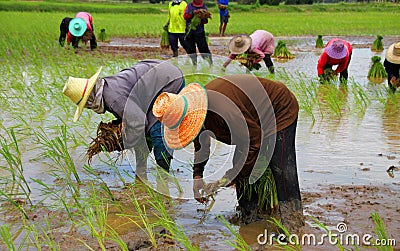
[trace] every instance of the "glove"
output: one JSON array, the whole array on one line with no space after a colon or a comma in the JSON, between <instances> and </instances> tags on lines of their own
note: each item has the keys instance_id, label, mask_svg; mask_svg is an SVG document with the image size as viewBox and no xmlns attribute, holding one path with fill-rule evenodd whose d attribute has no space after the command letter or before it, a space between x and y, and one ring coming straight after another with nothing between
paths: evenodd
<instances>
[{"instance_id":1,"label":"glove","mask_svg":"<svg viewBox=\"0 0 400 251\"><path fill-rule=\"evenodd\" d=\"M204 186L204 182L202 178L199 176L195 176L193 182L193 189L194 197L197 201L201 203L205 203L206 201L206 199L202 194Z\"/></svg>"}]
</instances>

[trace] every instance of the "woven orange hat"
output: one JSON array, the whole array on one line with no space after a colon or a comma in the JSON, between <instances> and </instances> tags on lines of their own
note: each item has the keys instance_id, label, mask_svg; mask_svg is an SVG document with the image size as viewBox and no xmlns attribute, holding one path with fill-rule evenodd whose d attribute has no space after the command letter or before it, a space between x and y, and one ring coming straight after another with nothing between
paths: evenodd
<instances>
[{"instance_id":1,"label":"woven orange hat","mask_svg":"<svg viewBox=\"0 0 400 251\"><path fill-rule=\"evenodd\" d=\"M199 133L205 120L208 104L208 98L206 90L201 84L196 83L192 83L184 87L180 93L176 94L164 92L159 95L155 101L152 110L156 118L164 124L164 138L167 146L173 149L180 149L185 147L194 140Z\"/></svg>"}]
</instances>

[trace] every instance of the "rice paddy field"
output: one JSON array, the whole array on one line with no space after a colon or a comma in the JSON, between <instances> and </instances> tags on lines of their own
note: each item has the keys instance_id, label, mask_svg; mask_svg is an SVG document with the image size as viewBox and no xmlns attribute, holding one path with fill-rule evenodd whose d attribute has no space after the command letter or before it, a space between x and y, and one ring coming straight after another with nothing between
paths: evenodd
<instances>
[{"instance_id":1,"label":"rice paddy field","mask_svg":"<svg viewBox=\"0 0 400 251\"><path fill-rule=\"evenodd\" d=\"M188 58L183 55L174 61L184 71L187 82L197 81L205 84L215 77L228 74L246 73L283 81L298 98L300 109L296 141L299 178L307 224L302 231L317 236L330 233L364 236L370 234L369 242L351 243L328 242L317 244L281 245L277 242L261 245L258 237L266 231L276 231L277 225L269 221L262 221L246 225L235 224L228 220L235 215L236 197L234 188L225 188L215 196L215 200L203 205L192 199L191 179L192 146L175 152L170 175L158 173L153 158L148 159L148 185L136 180L133 153L101 153L88 164L85 154L100 121L108 121L114 118L110 114L100 115L85 110L78 123L72 123L76 106L61 93L68 76L87 78L94 74L99 67L103 66L102 76L111 75L147 57L169 60L171 52L159 49L160 34L166 19L166 5L141 4L135 12L129 4L62 3L2 1L0 17L0 162L0 249L5 250L274 250L281 248L288 250L398 250L400 238L400 183L399 179L400 139L400 95L388 93L386 80L371 81L367 77L373 55L385 58L385 51L391 43L399 41L398 22L399 5L393 4L356 4L318 5L310 7L263 7L233 6L226 37L217 37L219 16L216 7L211 7L213 18L207 26L214 63L213 68L201 61L197 69L193 69ZM275 42L283 40L294 57L291 61L274 59L276 74L270 75L264 64L259 71L247 72L241 65L232 63L224 73L220 69L227 55L227 45L231 35L251 32L256 29L266 29L275 35ZM347 86L336 83L321 85L316 77L316 64L322 49L315 48L315 40L320 33L325 43L331 38L340 37L349 41L354 47ZM59 27L62 18L84 10L92 11L95 30L105 29L110 39L109 43L100 42L97 50L91 51L83 45L76 51L58 45ZM233 147L214 142L212 156L206 170L210 182L221 177L230 166ZM371 45L378 34L383 36L384 51L371 51ZM380 245L378 240L385 240L385 245Z\"/></svg>"}]
</instances>

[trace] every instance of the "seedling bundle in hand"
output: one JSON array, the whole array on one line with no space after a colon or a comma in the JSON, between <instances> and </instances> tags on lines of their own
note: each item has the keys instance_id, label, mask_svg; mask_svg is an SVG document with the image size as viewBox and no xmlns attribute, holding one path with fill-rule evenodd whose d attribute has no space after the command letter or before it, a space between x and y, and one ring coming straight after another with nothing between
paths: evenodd
<instances>
[{"instance_id":1,"label":"seedling bundle in hand","mask_svg":"<svg viewBox=\"0 0 400 251\"><path fill-rule=\"evenodd\" d=\"M105 29L101 29L100 32L99 37L98 35L98 40L102 42L109 42L109 38L108 35L106 35Z\"/></svg>"},{"instance_id":2,"label":"seedling bundle in hand","mask_svg":"<svg viewBox=\"0 0 400 251\"><path fill-rule=\"evenodd\" d=\"M211 13L208 11L204 9L199 9L201 10L197 10L196 15L195 13L188 27L185 37L187 37L189 34L191 30L196 30L198 26L199 25L201 24L201 20L203 19L210 18L211 20L212 16Z\"/></svg>"},{"instance_id":3,"label":"seedling bundle in hand","mask_svg":"<svg viewBox=\"0 0 400 251\"><path fill-rule=\"evenodd\" d=\"M236 60L237 60L244 66L251 70L255 69L257 70L262 66L258 63L254 63L259 57L259 55L255 53L243 53L241 54L236 56Z\"/></svg>"},{"instance_id":4,"label":"seedling bundle in hand","mask_svg":"<svg viewBox=\"0 0 400 251\"><path fill-rule=\"evenodd\" d=\"M122 135L122 121L118 120L114 120L107 123L100 122L97 129L97 136L92 141L89 145L89 147L87 151L88 161L90 163L93 156L103 151L103 147L107 152L120 151L124 150Z\"/></svg>"}]
</instances>

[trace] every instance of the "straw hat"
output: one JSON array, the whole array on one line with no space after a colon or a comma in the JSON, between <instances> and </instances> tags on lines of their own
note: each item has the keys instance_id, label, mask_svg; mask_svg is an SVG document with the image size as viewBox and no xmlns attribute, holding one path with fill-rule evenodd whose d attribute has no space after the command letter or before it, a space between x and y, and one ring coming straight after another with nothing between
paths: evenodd
<instances>
[{"instance_id":1,"label":"straw hat","mask_svg":"<svg viewBox=\"0 0 400 251\"><path fill-rule=\"evenodd\" d=\"M396 64L400 64L400 42L396 42L391 45L390 46L388 49L386 53L386 59L390 62Z\"/></svg>"},{"instance_id":2,"label":"straw hat","mask_svg":"<svg viewBox=\"0 0 400 251\"><path fill-rule=\"evenodd\" d=\"M80 18L74 18L70 21L69 26L69 30L72 35L78 37L82 36L85 32L87 28L87 25L84 19Z\"/></svg>"},{"instance_id":3,"label":"straw hat","mask_svg":"<svg viewBox=\"0 0 400 251\"><path fill-rule=\"evenodd\" d=\"M229 43L229 49L232 54L241 54L245 52L250 48L251 44L251 37L247 35L239 35L232 38Z\"/></svg>"},{"instance_id":4,"label":"straw hat","mask_svg":"<svg viewBox=\"0 0 400 251\"><path fill-rule=\"evenodd\" d=\"M199 133L205 120L208 104L208 98L206 90L201 84L196 83L192 83L184 87L180 93L176 94L164 92L159 95L155 101L152 109L153 113L164 126L164 138L167 146L173 149L179 149L183 148L193 141Z\"/></svg>"},{"instance_id":5,"label":"straw hat","mask_svg":"<svg viewBox=\"0 0 400 251\"><path fill-rule=\"evenodd\" d=\"M81 114L89 96L94 87L97 82L98 77L101 71L102 67L100 67L96 73L89 79L69 77L63 89L63 94L69 98L77 105L77 109L75 113L73 121L76 122L79 118Z\"/></svg>"},{"instance_id":6,"label":"straw hat","mask_svg":"<svg viewBox=\"0 0 400 251\"><path fill-rule=\"evenodd\" d=\"M347 48L342 40L336 40L331 44L328 46L327 46L325 50L329 57L336 59L340 59L345 58L348 52Z\"/></svg>"}]
</instances>

